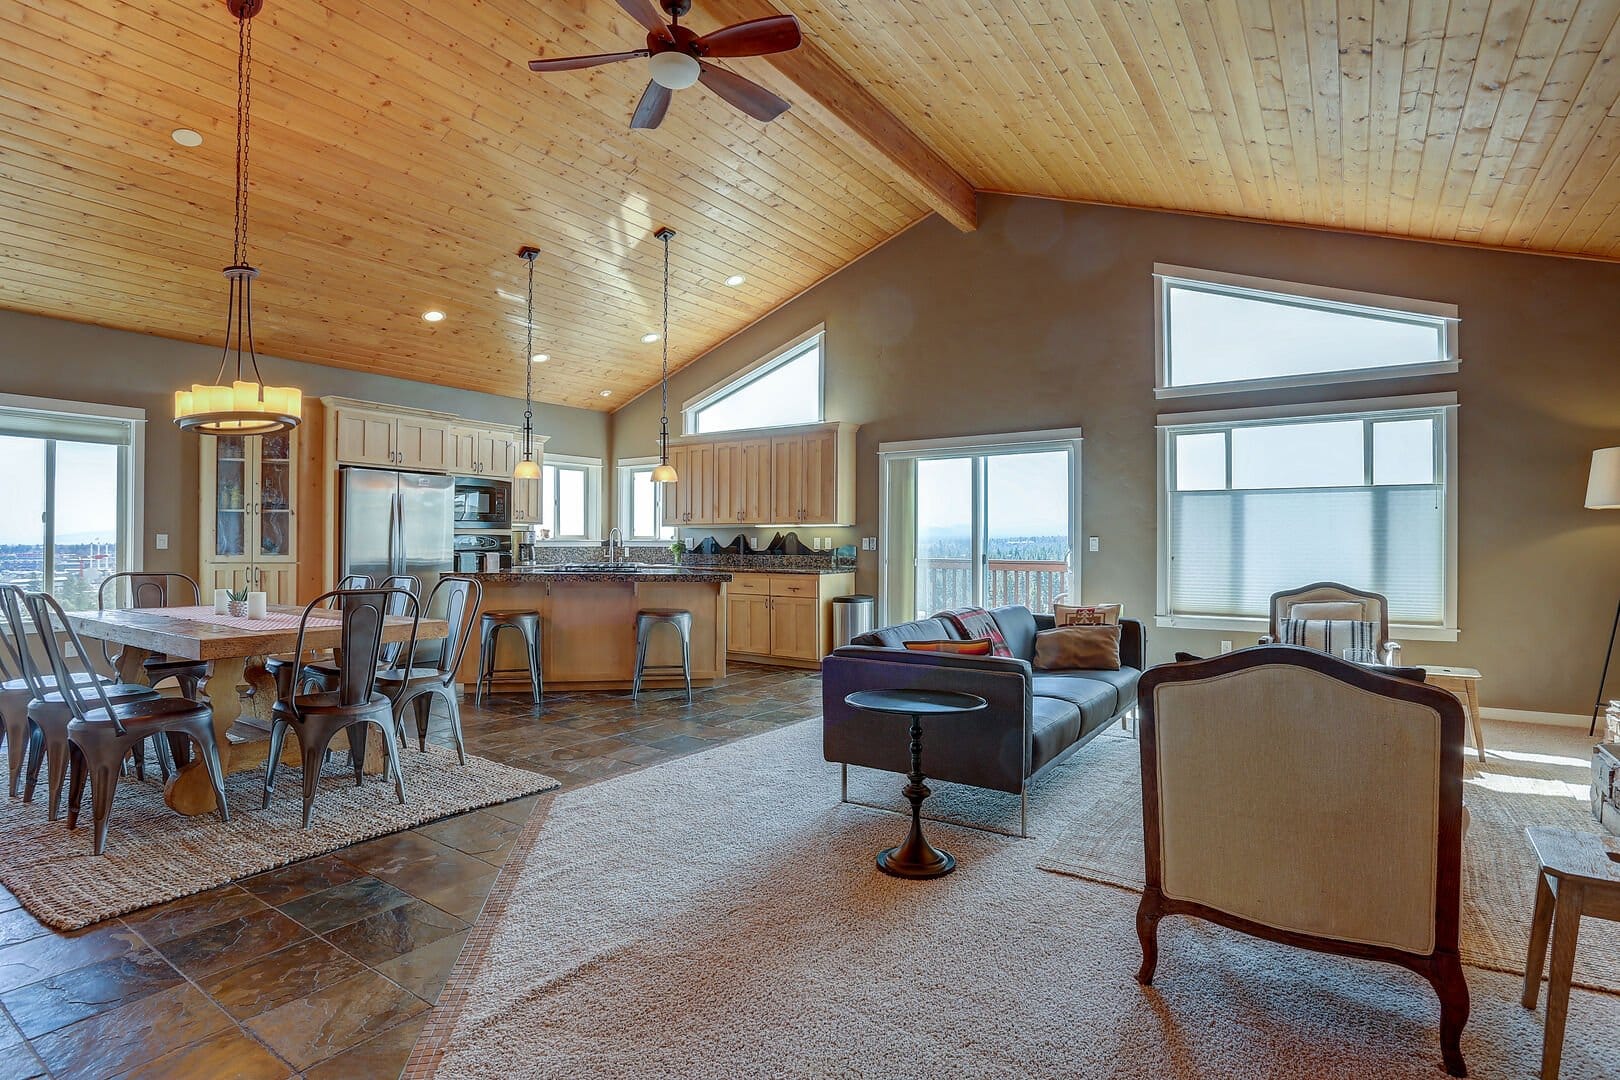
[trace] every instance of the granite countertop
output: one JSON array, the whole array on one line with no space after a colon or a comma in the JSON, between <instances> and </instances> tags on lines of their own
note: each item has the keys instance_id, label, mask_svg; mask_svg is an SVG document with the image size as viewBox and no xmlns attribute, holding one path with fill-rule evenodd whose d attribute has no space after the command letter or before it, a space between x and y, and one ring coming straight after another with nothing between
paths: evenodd
<instances>
[{"instance_id":1,"label":"granite countertop","mask_svg":"<svg viewBox=\"0 0 1620 1080\"><path fill-rule=\"evenodd\" d=\"M729 581L732 575L724 571L686 568L616 569L607 566L585 570L573 570L550 566L515 567L497 572L484 572L465 575L478 579L486 585L512 585L525 584L539 580L557 580L587 583L666 582L719 583Z\"/></svg>"},{"instance_id":2,"label":"granite countertop","mask_svg":"<svg viewBox=\"0 0 1620 1080\"><path fill-rule=\"evenodd\" d=\"M778 567L753 565L755 566L737 566L724 568L732 573L759 573L775 575L816 575L849 574L855 573L855 567L832 568L828 567Z\"/></svg>"}]
</instances>

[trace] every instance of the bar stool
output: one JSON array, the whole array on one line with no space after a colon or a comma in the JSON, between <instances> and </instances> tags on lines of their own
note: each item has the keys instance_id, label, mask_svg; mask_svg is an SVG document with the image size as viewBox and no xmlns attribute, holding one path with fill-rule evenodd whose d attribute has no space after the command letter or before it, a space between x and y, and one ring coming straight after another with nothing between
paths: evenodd
<instances>
[{"instance_id":1,"label":"bar stool","mask_svg":"<svg viewBox=\"0 0 1620 1080\"><path fill-rule=\"evenodd\" d=\"M498 675L518 672L525 669L496 669L496 645L499 632L504 629L517 630L523 637L527 646L528 672L530 678L533 704L543 705L543 681L540 642L541 629L539 611L495 610L482 612L480 623L480 673L475 692L475 704L481 704L484 688L487 683L493 692L493 678Z\"/></svg>"},{"instance_id":2,"label":"bar stool","mask_svg":"<svg viewBox=\"0 0 1620 1080\"><path fill-rule=\"evenodd\" d=\"M684 676L687 704L693 701L690 668L690 641L692 622L692 612L682 609L643 609L636 613L636 659L632 696L634 701L639 698L643 674L649 670L656 674L672 673L678 670ZM646 654L652 630L659 624L669 624L679 632L683 660L678 667L671 665L655 666L649 669L646 664Z\"/></svg>"}]
</instances>

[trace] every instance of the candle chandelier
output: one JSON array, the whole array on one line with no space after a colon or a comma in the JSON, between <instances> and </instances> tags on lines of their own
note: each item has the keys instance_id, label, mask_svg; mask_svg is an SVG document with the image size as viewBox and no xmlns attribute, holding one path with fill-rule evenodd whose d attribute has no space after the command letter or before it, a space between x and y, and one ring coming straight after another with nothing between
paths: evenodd
<instances>
[{"instance_id":1,"label":"candle chandelier","mask_svg":"<svg viewBox=\"0 0 1620 1080\"><path fill-rule=\"evenodd\" d=\"M230 287L226 332L220 365L213 385L196 384L175 393L174 422L183 430L212 435L263 435L292 429L300 423L302 391L296 388L265 385L260 374L254 347L251 299L252 284L259 271L247 262L248 179L251 90L251 19L262 10L264 0L226 0L226 6L238 21L237 107L235 207L233 261L223 272ZM223 377L234 350L235 379L227 385ZM252 379L244 379L245 370L251 370Z\"/></svg>"}]
</instances>

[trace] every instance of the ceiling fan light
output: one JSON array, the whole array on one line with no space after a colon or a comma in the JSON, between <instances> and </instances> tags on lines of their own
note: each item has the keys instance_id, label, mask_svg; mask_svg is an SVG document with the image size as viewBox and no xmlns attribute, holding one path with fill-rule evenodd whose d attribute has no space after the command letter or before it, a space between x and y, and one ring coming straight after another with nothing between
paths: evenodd
<instances>
[{"instance_id":1,"label":"ceiling fan light","mask_svg":"<svg viewBox=\"0 0 1620 1080\"><path fill-rule=\"evenodd\" d=\"M514 479L525 480L541 479L541 467L536 461L526 458L518 463L513 472Z\"/></svg>"},{"instance_id":2,"label":"ceiling fan light","mask_svg":"<svg viewBox=\"0 0 1620 1080\"><path fill-rule=\"evenodd\" d=\"M661 86L671 90L678 90L688 88L697 82L701 73L701 67L698 60L685 52L671 50L658 53L650 58L649 65L652 80Z\"/></svg>"},{"instance_id":3,"label":"ceiling fan light","mask_svg":"<svg viewBox=\"0 0 1620 1080\"><path fill-rule=\"evenodd\" d=\"M677 483L679 478L676 469L666 462L660 464L653 469L650 480L655 483Z\"/></svg>"}]
</instances>

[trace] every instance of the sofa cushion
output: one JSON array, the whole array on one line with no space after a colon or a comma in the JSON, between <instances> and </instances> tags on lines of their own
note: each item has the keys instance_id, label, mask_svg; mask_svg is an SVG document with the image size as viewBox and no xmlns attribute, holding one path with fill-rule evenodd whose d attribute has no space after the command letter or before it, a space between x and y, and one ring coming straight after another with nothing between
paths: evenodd
<instances>
[{"instance_id":1,"label":"sofa cushion","mask_svg":"<svg viewBox=\"0 0 1620 1080\"><path fill-rule=\"evenodd\" d=\"M1074 705L1080 710L1084 721L1083 730L1088 731L1114 716L1119 699L1119 688L1105 680L1091 678L1075 673L1036 673L1032 680L1032 692L1037 701L1044 699L1062 700Z\"/></svg>"},{"instance_id":2,"label":"sofa cushion","mask_svg":"<svg viewBox=\"0 0 1620 1080\"><path fill-rule=\"evenodd\" d=\"M855 638L852 644L901 649L906 641L929 640L962 640L962 635L950 624L938 618L931 618L881 628Z\"/></svg>"},{"instance_id":3,"label":"sofa cushion","mask_svg":"<svg viewBox=\"0 0 1620 1080\"><path fill-rule=\"evenodd\" d=\"M1032 661L1035 654L1036 619L1027 607L1020 606L1010 606L994 609L991 614L1000 630L1008 648L1014 657Z\"/></svg>"},{"instance_id":4,"label":"sofa cushion","mask_svg":"<svg viewBox=\"0 0 1620 1080\"><path fill-rule=\"evenodd\" d=\"M1037 696L1032 700L1032 723L1031 774L1039 770L1070 747L1079 739L1082 727L1082 714L1075 704L1058 698Z\"/></svg>"}]
</instances>

